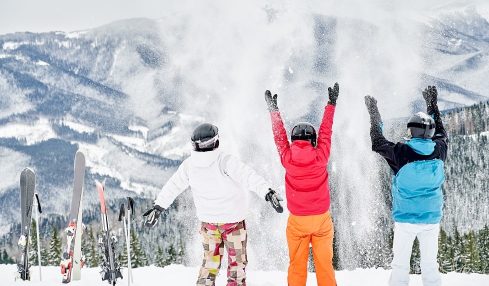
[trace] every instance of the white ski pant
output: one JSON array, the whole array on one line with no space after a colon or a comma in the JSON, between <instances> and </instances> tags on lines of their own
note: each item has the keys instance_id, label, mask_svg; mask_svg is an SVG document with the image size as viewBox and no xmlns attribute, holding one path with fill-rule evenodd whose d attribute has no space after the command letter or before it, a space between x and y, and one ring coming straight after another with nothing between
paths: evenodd
<instances>
[{"instance_id":1,"label":"white ski pant","mask_svg":"<svg viewBox=\"0 0 489 286\"><path fill-rule=\"evenodd\" d=\"M394 230L393 252L394 256L391 264L392 270L389 282L389 286L409 286L410 261L413 244L416 237L418 238L420 247L420 254L421 258L420 265L421 267L423 286L441 286L441 280L438 268L437 258L438 248L438 239L440 224L422 224L400 223L396 222Z\"/></svg>"}]
</instances>

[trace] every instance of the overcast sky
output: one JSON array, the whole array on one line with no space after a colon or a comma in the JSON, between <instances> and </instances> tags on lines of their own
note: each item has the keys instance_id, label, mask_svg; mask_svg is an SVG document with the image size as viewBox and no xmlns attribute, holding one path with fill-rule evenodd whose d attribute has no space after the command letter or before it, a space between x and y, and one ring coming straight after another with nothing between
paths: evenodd
<instances>
[{"instance_id":1,"label":"overcast sky","mask_svg":"<svg viewBox=\"0 0 489 286\"><path fill-rule=\"evenodd\" d=\"M156 19L171 15L170 10L195 9L194 1L218 1L216 0L0 0L0 34L25 31L39 32L48 31L73 31L96 27L118 20L139 17ZM483 3L486 7L489 0L365 0L347 0L339 2L335 0L311 0L304 3L325 2L335 6L341 3L345 10L354 14L356 6L355 2L371 1L374 6L397 6L401 4L403 8L413 8L422 13L444 9L448 5L453 6L460 5L464 6L468 3ZM287 0L267 0L263 1L255 1L261 5L271 2L280 5L281 1L287 2ZM237 3L242 0L228 0L227 4L237 1ZM487 8L485 14L489 15Z\"/></svg>"},{"instance_id":2,"label":"overcast sky","mask_svg":"<svg viewBox=\"0 0 489 286\"><path fill-rule=\"evenodd\" d=\"M81 30L99 26L117 20L137 17L156 18L161 18L165 13L165 3L172 3L172 1L158 0L0 0L0 34L23 31L31 31L35 32L61 30L68 31ZM174 4L180 0L175 0Z\"/></svg>"}]
</instances>

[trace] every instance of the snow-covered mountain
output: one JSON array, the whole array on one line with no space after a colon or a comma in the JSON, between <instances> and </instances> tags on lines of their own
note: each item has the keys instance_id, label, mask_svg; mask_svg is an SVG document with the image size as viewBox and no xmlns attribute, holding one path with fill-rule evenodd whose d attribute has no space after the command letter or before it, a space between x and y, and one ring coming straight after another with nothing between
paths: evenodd
<instances>
[{"instance_id":1,"label":"snow-covered mountain","mask_svg":"<svg viewBox=\"0 0 489 286\"><path fill-rule=\"evenodd\" d=\"M190 151L189 137L194 126L204 121L213 121L221 128L221 147L237 153L279 188L283 185L283 171L278 162L262 94L266 88L279 93L279 104L288 128L300 119L318 123L325 103L327 85L340 81L340 95L335 122L333 155L332 159L333 209L335 220L343 222L338 229L338 238L348 250L348 242L376 230L376 220L389 210L378 187L379 168L370 149L366 112L362 97L367 93L375 95L385 119L397 118L421 108L420 90L430 83L438 86L443 110L489 100L489 87L483 80L489 76L489 24L486 17L474 9L459 8L418 21L411 18L397 18L399 11L393 11L391 17L374 19L336 15L320 10L295 9L288 4L271 5L240 4L240 12L230 6L205 5L157 20L135 19L116 22L93 30L73 32L17 33L0 36L0 171L0 234L6 234L19 216L18 177L23 167L31 166L37 171L37 187L47 215L65 215L68 211L71 195L74 153L79 149L85 152L88 166L84 199L87 211L95 209L94 179L107 179L108 198L115 202L128 195L152 198ZM255 199L256 210L250 214L250 229L272 229L271 233L252 231L249 236L256 242L251 249L251 253L278 253L273 257L255 255L260 264L272 268L285 266L286 252L282 230L286 220L273 214L261 200ZM194 227L187 214L173 214L174 224L167 223L164 228L185 232ZM376 205L375 212L364 206ZM278 242L273 246L266 242L271 240ZM192 202L185 194L184 202Z\"/></svg>"}]
</instances>

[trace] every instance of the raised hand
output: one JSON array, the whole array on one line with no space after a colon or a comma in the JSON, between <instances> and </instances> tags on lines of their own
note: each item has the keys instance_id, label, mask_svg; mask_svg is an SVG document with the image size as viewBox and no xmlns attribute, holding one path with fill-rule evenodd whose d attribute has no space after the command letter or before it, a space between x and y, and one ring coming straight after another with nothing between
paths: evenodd
<instances>
[{"instance_id":1,"label":"raised hand","mask_svg":"<svg viewBox=\"0 0 489 286\"><path fill-rule=\"evenodd\" d=\"M381 118L380 113L377 106L377 100L372 96L369 95L365 96L365 103L367 107L368 111L370 115L371 123L379 123L381 122Z\"/></svg>"},{"instance_id":2,"label":"raised hand","mask_svg":"<svg viewBox=\"0 0 489 286\"><path fill-rule=\"evenodd\" d=\"M270 189L269 190L269 191L265 197L266 201L269 201L274 209L279 213L281 213L283 212L283 208L280 203L280 201L283 201L283 198L277 193L274 190Z\"/></svg>"},{"instance_id":3,"label":"raised hand","mask_svg":"<svg viewBox=\"0 0 489 286\"><path fill-rule=\"evenodd\" d=\"M437 95L438 97L436 86L428 86L422 93L427 105L428 113L430 113L430 110L437 106Z\"/></svg>"},{"instance_id":4,"label":"raised hand","mask_svg":"<svg viewBox=\"0 0 489 286\"><path fill-rule=\"evenodd\" d=\"M267 104L268 108L268 109L270 112L274 111L278 111L277 98L278 95L276 94L272 96L271 92L268 90L266 90L265 95L265 100Z\"/></svg>"},{"instance_id":5,"label":"raised hand","mask_svg":"<svg viewBox=\"0 0 489 286\"><path fill-rule=\"evenodd\" d=\"M328 88L328 93L329 99L328 104L335 105L336 105L336 101L339 95L339 85L336 81L333 88L329 87Z\"/></svg>"}]
</instances>

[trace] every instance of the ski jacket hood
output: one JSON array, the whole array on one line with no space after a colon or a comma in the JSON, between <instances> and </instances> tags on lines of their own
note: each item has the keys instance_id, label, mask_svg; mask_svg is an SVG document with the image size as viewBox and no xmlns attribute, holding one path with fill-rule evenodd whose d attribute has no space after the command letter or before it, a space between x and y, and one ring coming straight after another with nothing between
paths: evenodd
<instances>
[{"instance_id":1,"label":"ski jacket hood","mask_svg":"<svg viewBox=\"0 0 489 286\"><path fill-rule=\"evenodd\" d=\"M326 105L321 125L319 129L317 147L313 147L309 141L301 140L296 140L289 144L287 134L279 111L270 112L275 143L280 157L281 162L286 171L285 176L285 184L288 210L294 215L303 216L324 214L330 209L330 196L329 191L327 165L329 158L331 142L333 120L335 108L333 105Z\"/></svg>"},{"instance_id":2,"label":"ski jacket hood","mask_svg":"<svg viewBox=\"0 0 489 286\"><path fill-rule=\"evenodd\" d=\"M412 138L406 142L406 146L407 145L412 148L415 152L421 155L429 155L433 153L435 149L436 143L434 142L430 139L416 138Z\"/></svg>"},{"instance_id":3,"label":"ski jacket hood","mask_svg":"<svg viewBox=\"0 0 489 286\"><path fill-rule=\"evenodd\" d=\"M315 149L309 141L301 140L296 140L291 143L290 149L291 149L290 159L298 165L308 165L313 163L313 162L316 158Z\"/></svg>"}]
</instances>

